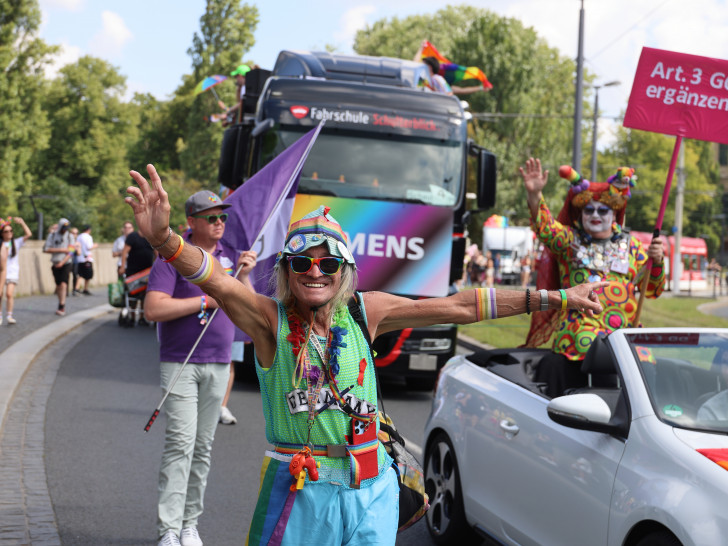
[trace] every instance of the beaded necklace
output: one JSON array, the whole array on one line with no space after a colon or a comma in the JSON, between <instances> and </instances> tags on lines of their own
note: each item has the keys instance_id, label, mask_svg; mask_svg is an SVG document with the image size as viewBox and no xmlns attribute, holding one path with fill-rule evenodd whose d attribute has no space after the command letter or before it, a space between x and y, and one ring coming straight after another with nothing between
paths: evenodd
<instances>
[{"instance_id":1,"label":"beaded necklace","mask_svg":"<svg viewBox=\"0 0 728 546\"><path fill-rule=\"evenodd\" d=\"M619 225L615 223L612 227L614 234L609 240L596 242L586 233L580 231L580 237L573 242L572 264L576 268L583 268L595 271L604 272L613 271L625 273L628 266L629 250L629 242L624 236Z\"/></svg>"}]
</instances>

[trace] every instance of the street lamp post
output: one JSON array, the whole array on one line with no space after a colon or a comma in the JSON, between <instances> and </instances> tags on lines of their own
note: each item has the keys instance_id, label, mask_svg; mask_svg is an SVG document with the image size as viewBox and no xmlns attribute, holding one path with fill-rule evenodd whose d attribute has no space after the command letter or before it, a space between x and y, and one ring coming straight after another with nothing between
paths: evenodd
<instances>
[{"instance_id":1,"label":"street lamp post","mask_svg":"<svg viewBox=\"0 0 728 546\"><path fill-rule=\"evenodd\" d=\"M582 153L581 146L582 101L583 83L583 55L584 33L584 0L581 0L581 5L579 15L578 46L576 65L575 100L573 136L573 150L572 167L581 173L581 157Z\"/></svg>"},{"instance_id":2,"label":"street lamp post","mask_svg":"<svg viewBox=\"0 0 728 546\"><path fill-rule=\"evenodd\" d=\"M593 120L592 152L591 173L591 177L592 181L597 181L597 149L599 104L598 100L599 94L599 89L602 87L607 87L619 85L622 82L614 80L600 85L594 85L593 88L595 92Z\"/></svg>"}]
</instances>

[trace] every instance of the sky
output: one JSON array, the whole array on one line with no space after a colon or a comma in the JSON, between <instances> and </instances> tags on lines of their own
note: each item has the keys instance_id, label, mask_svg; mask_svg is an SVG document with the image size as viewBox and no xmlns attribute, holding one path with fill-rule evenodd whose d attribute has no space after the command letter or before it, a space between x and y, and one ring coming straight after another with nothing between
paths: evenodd
<instances>
[{"instance_id":1,"label":"sky","mask_svg":"<svg viewBox=\"0 0 728 546\"><path fill-rule=\"evenodd\" d=\"M127 98L137 91L150 93L161 99L167 99L180 83L182 75L191 71L191 60L187 52L206 4L204 0L125 0L121 2L102 2L98 0L39 0L42 13L41 37L48 43L63 47L49 75L63 65L88 54L108 60L127 78ZM649 47L711 57L728 59L728 0L609 0L584 0L584 67L596 77L596 85L616 81L621 84L599 89L600 116L607 120L619 116L626 107L641 48ZM372 0L368 1L292 0L247 0L259 8L259 22L255 35L255 45L243 58L271 70L281 49L322 50L328 44L336 46L339 53L351 53L355 32L382 19L403 18L417 14L432 14L449 4L444 0ZM577 58L581 0L470 0L467 4L487 9L501 15L518 19L566 56L573 59ZM427 36L412 36L412 41L418 43ZM488 75L488 66L481 67Z\"/></svg>"}]
</instances>

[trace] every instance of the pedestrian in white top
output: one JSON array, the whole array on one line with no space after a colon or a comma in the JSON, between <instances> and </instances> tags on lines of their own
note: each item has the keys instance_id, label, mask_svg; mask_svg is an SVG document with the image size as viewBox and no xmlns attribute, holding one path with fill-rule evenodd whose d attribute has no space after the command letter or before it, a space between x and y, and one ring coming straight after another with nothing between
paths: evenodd
<instances>
[{"instance_id":1,"label":"pedestrian in white top","mask_svg":"<svg viewBox=\"0 0 728 546\"><path fill-rule=\"evenodd\" d=\"M24 235L13 239L13 228L10 221L3 223L0 220L2 240L2 245L7 247L6 277L3 285L0 285L0 324L3 324L2 309L2 298L4 292L6 296L6 310L7 314L6 318L7 324L11 325L17 322L13 316L14 302L14 292L19 280L19 263L18 252L24 241L32 235L31 231L21 217L13 217L12 221L22 227L24 231Z\"/></svg>"},{"instance_id":2,"label":"pedestrian in white top","mask_svg":"<svg viewBox=\"0 0 728 546\"><path fill-rule=\"evenodd\" d=\"M88 288L88 283L93 277L94 272L93 269L93 250L98 247L98 243L94 243L91 233L91 225L84 225L82 232L78 237L79 251L79 275L84 281L84 285L81 293L85 295L92 295Z\"/></svg>"}]
</instances>

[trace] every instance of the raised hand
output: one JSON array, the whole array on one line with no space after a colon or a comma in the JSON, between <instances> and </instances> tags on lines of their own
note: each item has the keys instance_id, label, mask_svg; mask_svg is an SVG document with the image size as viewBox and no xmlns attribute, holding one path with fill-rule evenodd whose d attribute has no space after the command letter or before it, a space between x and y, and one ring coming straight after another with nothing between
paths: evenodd
<instances>
[{"instance_id":1,"label":"raised hand","mask_svg":"<svg viewBox=\"0 0 728 546\"><path fill-rule=\"evenodd\" d=\"M529 158L525 164L525 170L523 167L519 167L519 171L523 179L526 190L529 194L533 193L540 194L543 188L546 184L549 171L547 170L543 172L541 166L540 159Z\"/></svg>"},{"instance_id":2,"label":"raised hand","mask_svg":"<svg viewBox=\"0 0 728 546\"><path fill-rule=\"evenodd\" d=\"M169 225L170 207L168 195L162 185L161 180L153 164L147 164L147 170L149 177L149 182L137 171L130 171L130 175L138 185L128 187L127 192L132 197L126 197L125 202L131 206L139 232L152 246L162 245L168 238L170 232Z\"/></svg>"}]
</instances>

